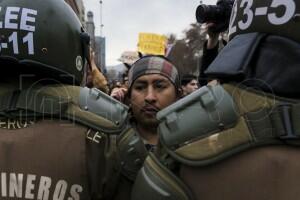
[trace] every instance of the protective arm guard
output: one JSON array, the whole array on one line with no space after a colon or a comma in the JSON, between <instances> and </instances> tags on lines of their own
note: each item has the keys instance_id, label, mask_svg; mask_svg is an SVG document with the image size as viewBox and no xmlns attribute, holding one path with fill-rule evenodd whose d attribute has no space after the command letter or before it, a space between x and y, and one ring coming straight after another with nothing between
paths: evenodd
<instances>
[{"instance_id":1,"label":"protective arm guard","mask_svg":"<svg viewBox=\"0 0 300 200\"><path fill-rule=\"evenodd\" d=\"M161 121L159 127L160 141L162 145L161 152L155 152L159 155L150 154L146 160L143 167L138 174L132 193L132 200L138 200L142 198L145 200L151 199L168 200L190 200L195 199L187 187L169 168L167 159L169 155L174 159L180 162L190 165L196 165L200 163L205 162L208 157L213 154L217 155L218 153L214 147L214 143L204 151L200 151L203 149L193 149L190 151L177 152L181 147L185 147L197 140L208 136L225 129L228 129L236 125L238 120L238 112L236 109L235 104L231 96L224 90L222 86L211 86L203 87L159 112L156 117ZM198 144L191 146L199 147ZM166 150L165 154L162 150Z\"/></svg>"},{"instance_id":2,"label":"protective arm guard","mask_svg":"<svg viewBox=\"0 0 300 200\"><path fill-rule=\"evenodd\" d=\"M128 115L128 107L111 97L106 94L95 88L90 89L86 87L80 90L79 104L81 108L82 109L88 111L89 111L111 121L116 125L114 126L122 126L126 120Z\"/></svg>"},{"instance_id":3,"label":"protective arm guard","mask_svg":"<svg viewBox=\"0 0 300 200\"><path fill-rule=\"evenodd\" d=\"M223 87L219 85L217 86L205 86L168 107L162 110L157 115L157 117L161 122L159 126L160 141L170 149L176 149L181 146L185 145L190 141L204 137L213 132L219 132L234 126L237 122L238 118L238 111L232 98L223 88Z\"/></svg>"}]
</instances>

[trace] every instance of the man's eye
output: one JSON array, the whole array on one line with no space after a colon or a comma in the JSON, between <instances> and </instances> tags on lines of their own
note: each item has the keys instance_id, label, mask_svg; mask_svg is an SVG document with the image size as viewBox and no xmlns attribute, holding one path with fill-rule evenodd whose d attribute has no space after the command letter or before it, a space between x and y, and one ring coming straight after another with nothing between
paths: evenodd
<instances>
[{"instance_id":1,"label":"man's eye","mask_svg":"<svg viewBox=\"0 0 300 200\"><path fill-rule=\"evenodd\" d=\"M133 89L138 90L142 90L146 87L143 85L135 85L133 88Z\"/></svg>"},{"instance_id":2,"label":"man's eye","mask_svg":"<svg viewBox=\"0 0 300 200\"><path fill-rule=\"evenodd\" d=\"M162 89L167 87L167 84L160 82L159 82L155 84L155 87L159 89Z\"/></svg>"},{"instance_id":3,"label":"man's eye","mask_svg":"<svg viewBox=\"0 0 300 200\"><path fill-rule=\"evenodd\" d=\"M162 84L156 84L156 88L163 88L165 86Z\"/></svg>"}]
</instances>

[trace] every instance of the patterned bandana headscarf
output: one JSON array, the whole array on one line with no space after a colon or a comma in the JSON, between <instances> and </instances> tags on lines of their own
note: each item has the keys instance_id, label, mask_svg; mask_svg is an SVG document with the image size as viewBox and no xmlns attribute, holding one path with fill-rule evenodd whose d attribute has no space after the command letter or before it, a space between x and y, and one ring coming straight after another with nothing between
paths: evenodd
<instances>
[{"instance_id":1,"label":"patterned bandana headscarf","mask_svg":"<svg viewBox=\"0 0 300 200\"><path fill-rule=\"evenodd\" d=\"M150 74L159 74L164 76L169 79L171 83L175 86L175 87L177 91L180 86L180 84L178 72L175 66L170 62L164 58L163 57L155 56L145 56L135 62L132 66L129 71L128 77L129 81L129 90L131 90L132 85L136 79L143 75Z\"/></svg>"}]
</instances>

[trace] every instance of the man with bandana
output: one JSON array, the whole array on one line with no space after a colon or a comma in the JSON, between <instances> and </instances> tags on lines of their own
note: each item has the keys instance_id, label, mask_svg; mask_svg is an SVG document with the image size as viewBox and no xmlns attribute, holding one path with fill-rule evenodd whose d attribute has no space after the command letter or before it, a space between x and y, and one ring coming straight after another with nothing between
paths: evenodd
<instances>
[{"instance_id":1,"label":"man with bandana","mask_svg":"<svg viewBox=\"0 0 300 200\"><path fill-rule=\"evenodd\" d=\"M125 99L129 102L130 116L130 123L132 128L132 131L121 134L118 138L118 147L122 165L121 169L121 179L119 182L119 196L125 198L125 196L130 197L131 191L131 187L135 179L137 174L149 152L155 151L158 140L158 134L157 130L158 126L158 121L156 118L156 113L175 102L181 97L179 76L176 67L168 60L164 57L160 56L152 56L148 55L141 58L134 63L130 69L128 74L129 82L128 90L119 90L114 97L120 100Z\"/></svg>"}]
</instances>

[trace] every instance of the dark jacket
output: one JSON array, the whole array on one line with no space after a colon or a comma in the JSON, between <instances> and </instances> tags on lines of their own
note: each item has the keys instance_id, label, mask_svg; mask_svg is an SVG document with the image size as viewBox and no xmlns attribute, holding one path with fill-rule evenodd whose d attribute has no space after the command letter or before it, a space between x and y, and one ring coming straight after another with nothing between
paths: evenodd
<instances>
[{"instance_id":1,"label":"dark jacket","mask_svg":"<svg viewBox=\"0 0 300 200\"><path fill-rule=\"evenodd\" d=\"M212 49L207 49L207 42L206 40L203 46L203 56L202 56L199 68L199 76L198 80L201 87L202 86L206 85L209 79L207 75L204 73L208 67L217 56L218 55L219 45L217 45Z\"/></svg>"}]
</instances>

